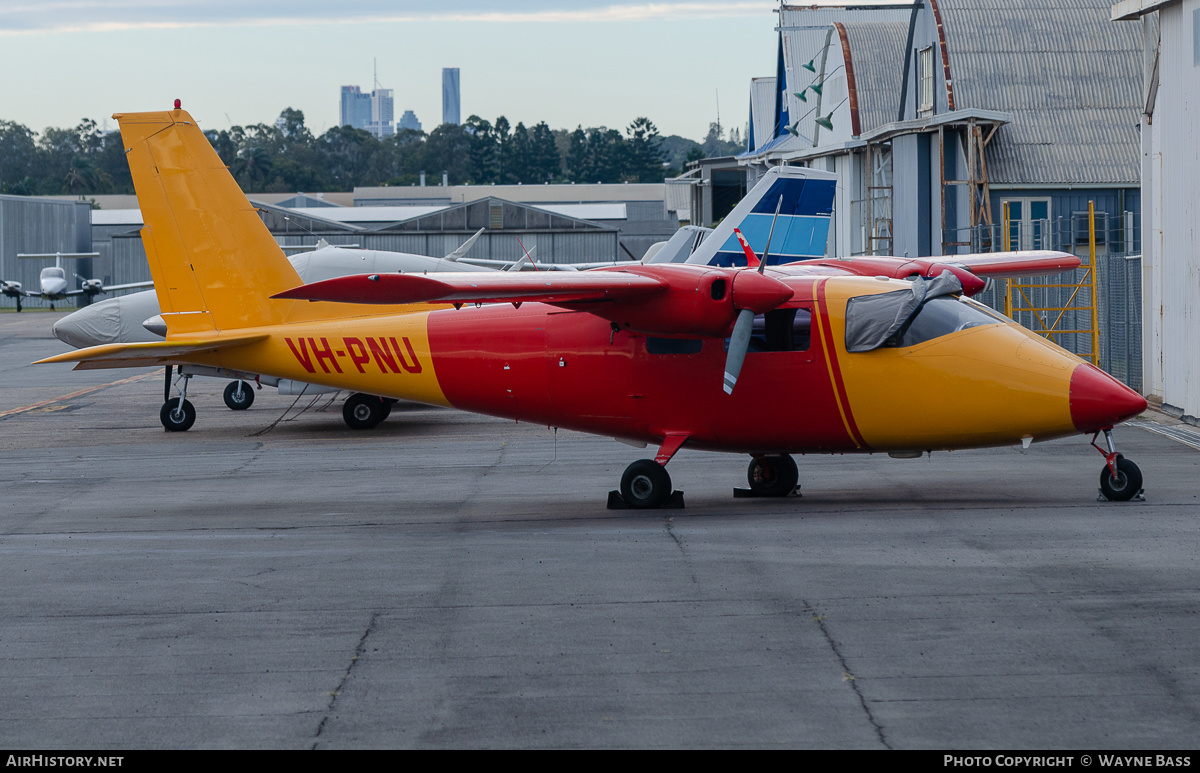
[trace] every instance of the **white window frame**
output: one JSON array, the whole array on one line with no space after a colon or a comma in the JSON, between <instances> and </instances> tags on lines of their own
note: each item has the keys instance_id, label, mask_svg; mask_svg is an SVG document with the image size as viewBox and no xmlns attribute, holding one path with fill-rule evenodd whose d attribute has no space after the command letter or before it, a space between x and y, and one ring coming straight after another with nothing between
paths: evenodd
<instances>
[{"instance_id":1,"label":"white window frame","mask_svg":"<svg viewBox=\"0 0 1200 773\"><path fill-rule=\"evenodd\" d=\"M1001 199L1001 209L1004 203L1019 203L1021 207L1021 218L1011 220L1010 225L1017 225L1017 239L1012 240L1010 247L1013 250L1048 249L1047 242L1051 235L1052 226L1048 226L1047 233L1036 233L1038 244L1034 244L1035 236L1031 214L1032 204L1037 203L1045 203L1047 216L1044 220L1039 217L1038 222L1053 223L1052 200L1048 197L1013 197Z\"/></svg>"},{"instance_id":2,"label":"white window frame","mask_svg":"<svg viewBox=\"0 0 1200 773\"><path fill-rule=\"evenodd\" d=\"M918 51L918 98L917 113L918 117L924 117L933 114L935 105L934 94L934 69L933 46Z\"/></svg>"}]
</instances>

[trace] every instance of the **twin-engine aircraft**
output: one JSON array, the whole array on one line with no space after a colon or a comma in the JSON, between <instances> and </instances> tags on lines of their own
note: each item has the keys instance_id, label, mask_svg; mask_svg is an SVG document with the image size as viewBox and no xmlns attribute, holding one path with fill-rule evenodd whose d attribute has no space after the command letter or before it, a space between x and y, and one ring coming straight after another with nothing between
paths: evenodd
<instances>
[{"instance_id":1,"label":"twin-engine aircraft","mask_svg":"<svg viewBox=\"0 0 1200 773\"><path fill-rule=\"evenodd\" d=\"M22 312L22 298L37 298L49 301L52 311L55 307L55 302L82 295L92 298L100 294L119 290L149 287L153 282L142 282L112 285L105 285L102 280L74 275L80 282L79 289L70 289L70 282L62 263L63 259L100 257L98 253L59 253L19 254L18 259L55 259L55 266L43 268L39 275L39 291L24 290L20 282L4 280L0 282L0 294L15 299L17 312Z\"/></svg>"},{"instance_id":2,"label":"twin-engine aircraft","mask_svg":"<svg viewBox=\"0 0 1200 773\"><path fill-rule=\"evenodd\" d=\"M142 233L168 333L164 342L98 346L42 360L99 368L191 363L240 371L252 362L281 377L588 432L659 448L655 457L631 463L609 505L649 509L679 503L665 466L681 447L749 454L749 492L758 496L787 496L798 486L794 453L884 453L904 457L931 451L1022 444L1087 432L1105 457L1100 486L1108 499L1130 499L1141 489L1141 472L1115 450L1110 429L1145 409L1146 400L1106 374L966 297L982 289L984 278L1062 272L1080 263L1063 252L1014 253L915 260L887 258L791 261L811 253L817 228L804 203L814 181L806 169L773 168L684 264L640 264L578 272L367 274L303 284L192 119L180 110L117 115L146 225Z\"/></svg>"}]
</instances>

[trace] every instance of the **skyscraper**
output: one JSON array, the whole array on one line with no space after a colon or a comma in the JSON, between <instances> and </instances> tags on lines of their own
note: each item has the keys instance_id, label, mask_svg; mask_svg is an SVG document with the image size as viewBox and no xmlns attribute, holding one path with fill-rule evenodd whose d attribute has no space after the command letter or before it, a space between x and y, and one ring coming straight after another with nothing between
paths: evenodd
<instances>
[{"instance_id":1,"label":"skyscraper","mask_svg":"<svg viewBox=\"0 0 1200 773\"><path fill-rule=\"evenodd\" d=\"M442 124L461 125L461 116L460 77L459 68L444 68L442 89L443 103L443 115Z\"/></svg>"},{"instance_id":2,"label":"skyscraper","mask_svg":"<svg viewBox=\"0 0 1200 773\"><path fill-rule=\"evenodd\" d=\"M414 111L410 110L406 110L397 124L397 130L406 129L417 131L421 131L422 125L415 115Z\"/></svg>"},{"instance_id":3,"label":"skyscraper","mask_svg":"<svg viewBox=\"0 0 1200 773\"><path fill-rule=\"evenodd\" d=\"M362 93L358 86L342 86L339 124L356 128L366 129L371 120L371 95Z\"/></svg>"},{"instance_id":4,"label":"skyscraper","mask_svg":"<svg viewBox=\"0 0 1200 773\"><path fill-rule=\"evenodd\" d=\"M346 125L370 131L377 139L395 134L395 127L393 123L394 111L393 89L377 89L369 94L363 93L359 86L342 86L341 91L340 125Z\"/></svg>"}]
</instances>

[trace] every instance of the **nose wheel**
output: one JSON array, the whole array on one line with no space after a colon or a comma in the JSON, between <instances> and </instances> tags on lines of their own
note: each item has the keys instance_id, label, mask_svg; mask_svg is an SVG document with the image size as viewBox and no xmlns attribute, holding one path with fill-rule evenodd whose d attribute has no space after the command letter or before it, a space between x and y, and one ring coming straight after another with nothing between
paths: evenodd
<instances>
[{"instance_id":1,"label":"nose wheel","mask_svg":"<svg viewBox=\"0 0 1200 773\"><path fill-rule=\"evenodd\" d=\"M1109 501L1128 501L1141 496L1144 491L1142 487L1143 479L1139 466L1116 452L1110 428L1103 431L1108 451L1096 444L1099 432L1093 437L1092 446L1105 456L1106 462L1100 473L1100 489L1101 497Z\"/></svg>"}]
</instances>

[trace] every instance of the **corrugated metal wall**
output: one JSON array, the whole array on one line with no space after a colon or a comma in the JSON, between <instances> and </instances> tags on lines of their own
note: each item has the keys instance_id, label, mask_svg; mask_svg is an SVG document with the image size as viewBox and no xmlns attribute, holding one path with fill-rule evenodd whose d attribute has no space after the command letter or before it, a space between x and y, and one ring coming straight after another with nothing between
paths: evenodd
<instances>
[{"instance_id":1,"label":"corrugated metal wall","mask_svg":"<svg viewBox=\"0 0 1200 773\"><path fill-rule=\"evenodd\" d=\"M39 290L39 275L41 270L53 264L53 260L28 260L15 257L20 253L65 252L91 252L90 223L89 219L90 207L89 203L27 197L0 195L0 279L20 282L25 290ZM93 276L92 259L80 260L64 260L64 267L68 274L75 273L89 277ZM35 299L23 299L22 304L28 306L49 306L47 302ZM67 301L55 305L61 306L75 301ZM11 300L4 305L16 305Z\"/></svg>"},{"instance_id":2,"label":"corrugated metal wall","mask_svg":"<svg viewBox=\"0 0 1200 773\"><path fill-rule=\"evenodd\" d=\"M532 233L516 231L484 232L469 253L469 257L494 260L517 260L524 254L521 245L530 250L536 249L535 258L541 261L570 264L619 260L618 233L613 231L554 233ZM442 257L452 252L469 238L470 234L455 234L347 233L332 234L277 235L276 239L283 246L312 246L319 237L335 245L357 245L362 249L390 251ZM111 240L111 263L116 281L129 282L150 280L144 247L137 233L113 234Z\"/></svg>"}]
</instances>

